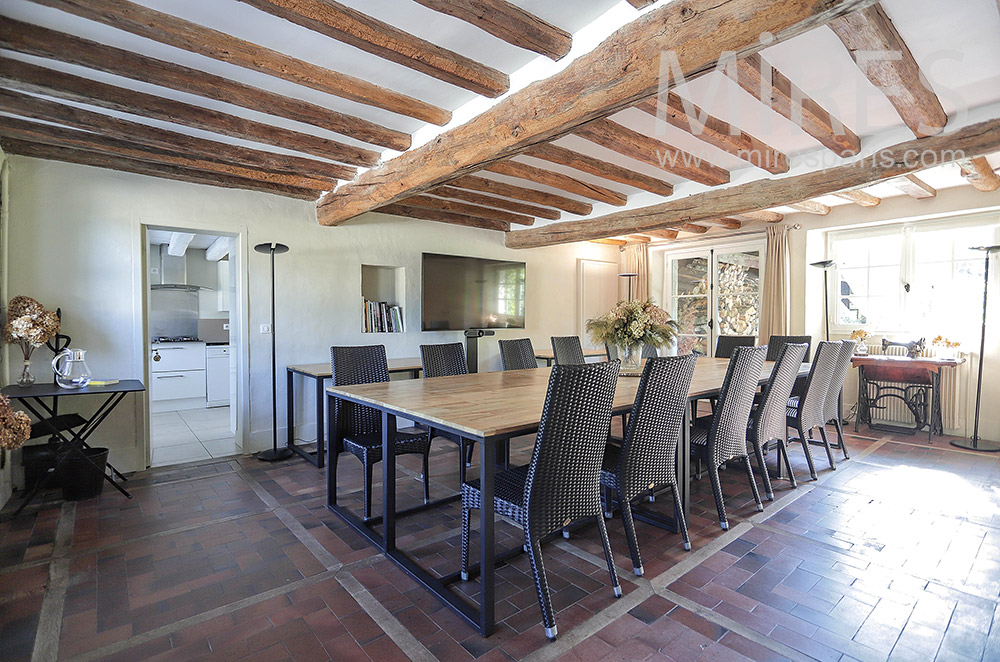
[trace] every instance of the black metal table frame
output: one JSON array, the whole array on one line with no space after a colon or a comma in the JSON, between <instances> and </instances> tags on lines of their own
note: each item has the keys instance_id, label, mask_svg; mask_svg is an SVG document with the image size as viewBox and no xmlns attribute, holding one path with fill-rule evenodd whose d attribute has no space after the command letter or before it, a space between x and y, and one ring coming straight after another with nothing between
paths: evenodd
<instances>
[{"instance_id":1,"label":"black metal table frame","mask_svg":"<svg viewBox=\"0 0 1000 662\"><path fill-rule=\"evenodd\" d=\"M855 433L861 422L876 430L913 435L928 427L928 440L932 440L934 435L943 435L942 411L940 397L940 371L928 370L931 376L931 384L898 382L906 386L882 386L872 381L877 388L876 397L869 397L867 379L864 365L859 365L858 370L858 410L855 419ZM879 400L893 398L901 400L914 415L915 428L872 422L872 409L877 407ZM921 397L919 402L909 393L910 388L920 389ZM923 409L926 418L922 421L915 409ZM930 402L927 402L926 390L930 390Z\"/></svg>"},{"instance_id":2,"label":"black metal table frame","mask_svg":"<svg viewBox=\"0 0 1000 662\"><path fill-rule=\"evenodd\" d=\"M324 417L325 381L331 377L322 377L309 373L294 369L294 366L286 366L286 446L296 454L308 461L318 468L323 468L325 464L325 451L324 444L319 441L324 439L325 428ZM315 382L316 407L317 447L315 451L309 451L295 444L294 432L295 402L294 379L296 374ZM420 368L415 368L404 372L410 372L413 378L419 378Z\"/></svg>"},{"instance_id":3,"label":"black metal table frame","mask_svg":"<svg viewBox=\"0 0 1000 662\"><path fill-rule=\"evenodd\" d=\"M494 481L496 470L504 465L508 450L506 441L514 437L536 432L537 425L488 437L472 437L467 432L388 407L373 406L369 401L327 393L327 412L331 417L328 444L339 434L332 407L333 399L338 398L374 408L381 412L383 453L382 466L382 515L366 521L344 506L337 504L337 481L332 462L327 469L327 507L445 605L485 637L495 632L495 568L524 550L520 547L497 554L495 548ZM461 579L459 571L438 578L421 567L396 545L396 519L457 500L461 495L456 494L400 511L396 511L396 478L395 445L389 441L396 434L396 416L461 436L479 443L481 504L480 515L480 562L468 570L470 578L479 575L481 584L479 609L470 605L448 589L449 585ZM689 415L685 406L682 441L678 446L678 485L681 497L681 509L687 520L690 501L690 452ZM660 526L674 527L674 520L644 510L635 514L636 518ZM616 409L613 416L630 411L630 406ZM379 534L373 527L381 522L384 534Z\"/></svg>"},{"instance_id":4,"label":"black metal table frame","mask_svg":"<svg viewBox=\"0 0 1000 662\"><path fill-rule=\"evenodd\" d=\"M71 439L67 439L62 431L53 428L52 435L59 438L67 452L63 454L52 471L48 472L45 476L24 499L12 516L16 518L28 504L32 502L39 492L44 489L65 461L72 455L80 456L100 472L100 467L81 450L90 446L85 442L128 394L137 391L119 391L109 393L105 400L84 424L73 434ZM50 396L29 396L25 397L9 396L16 399L33 415L41 422L49 418L41 413L30 403L33 401L50 416L54 416L55 408L46 404L42 398ZM133 496L103 471L101 476L130 500ZM110 464L108 466L116 476L127 482L127 478ZM74 394L68 391L66 395ZM57 398L62 396L51 396Z\"/></svg>"}]
</instances>

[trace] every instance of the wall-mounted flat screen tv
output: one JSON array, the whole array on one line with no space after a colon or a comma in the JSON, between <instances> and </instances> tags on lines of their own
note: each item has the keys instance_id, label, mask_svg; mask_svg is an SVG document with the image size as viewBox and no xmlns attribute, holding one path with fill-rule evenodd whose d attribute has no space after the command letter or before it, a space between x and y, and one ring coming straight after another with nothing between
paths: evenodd
<instances>
[{"instance_id":1,"label":"wall-mounted flat screen tv","mask_svg":"<svg viewBox=\"0 0 1000 662\"><path fill-rule=\"evenodd\" d=\"M524 328L525 306L525 263L460 256L422 253L422 331L460 330L483 328Z\"/></svg>"}]
</instances>

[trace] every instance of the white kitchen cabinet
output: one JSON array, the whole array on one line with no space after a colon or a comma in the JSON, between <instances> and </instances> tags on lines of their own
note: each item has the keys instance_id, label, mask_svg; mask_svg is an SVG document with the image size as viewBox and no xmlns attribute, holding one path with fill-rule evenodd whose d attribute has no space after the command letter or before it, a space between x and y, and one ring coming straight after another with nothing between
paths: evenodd
<instances>
[{"instance_id":1,"label":"white kitchen cabinet","mask_svg":"<svg viewBox=\"0 0 1000 662\"><path fill-rule=\"evenodd\" d=\"M206 366L205 343L201 342L176 342L172 343L152 343L152 353L151 372L171 372L193 370L204 370Z\"/></svg>"},{"instance_id":2,"label":"white kitchen cabinet","mask_svg":"<svg viewBox=\"0 0 1000 662\"><path fill-rule=\"evenodd\" d=\"M202 342L178 342L174 343L153 343L151 347L150 378L149 390L151 403L151 410L155 412L204 407L206 395L206 345Z\"/></svg>"},{"instance_id":3,"label":"white kitchen cabinet","mask_svg":"<svg viewBox=\"0 0 1000 662\"><path fill-rule=\"evenodd\" d=\"M208 346L206 352L207 407L213 407L226 406L230 405L230 346Z\"/></svg>"},{"instance_id":4,"label":"white kitchen cabinet","mask_svg":"<svg viewBox=\"0 0 1000 662\"><path fill-rule=\"evenodd\" d=\"M167 372L153 373L150 386L150 398L155 401L174 400L205 397L206 389L205 370L200 370L189 371Z\"/></svg>"}]
</instances>

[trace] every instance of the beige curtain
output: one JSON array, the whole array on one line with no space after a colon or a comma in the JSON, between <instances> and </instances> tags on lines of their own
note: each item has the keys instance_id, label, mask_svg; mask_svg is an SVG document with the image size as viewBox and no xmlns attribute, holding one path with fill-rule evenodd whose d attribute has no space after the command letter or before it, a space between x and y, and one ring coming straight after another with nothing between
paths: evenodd
<instances>
[{"instance_id":1,"label":"beige curtain","mask_svg":"<svg viewBox=\"0 0 1000 662\"><path fill-rule=\"evenodd\" d=\"M771 335L788 335L790 330L790 266L787 234L789 227L785 225L769 225L766 229L767 243L760 328L759 337L762 344L766 343Z\"/></svg>"},{"instance_id":2,"label":"beige curtain","mask_svg":"<svg viewBox=\"0 0 1000 662\"><path fill-rule=\"evenodd\" d=\"M619 284L619 295L622 300L627 299L629 279L632 283L632 300L642 301L649 297L648 250L648 245L644 243L634 243L626 245L620 254L619 273L629 272L639 274L635 277L630 279L622 277Z\"/></svg>"}]
</instances>

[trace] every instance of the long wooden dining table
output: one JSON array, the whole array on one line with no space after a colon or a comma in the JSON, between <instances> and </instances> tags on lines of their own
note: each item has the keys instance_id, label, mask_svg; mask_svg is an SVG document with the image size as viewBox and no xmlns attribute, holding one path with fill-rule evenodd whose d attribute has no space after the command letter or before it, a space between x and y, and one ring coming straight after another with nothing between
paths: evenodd
<instances>
[{"instance_id":1,"label":"long wooden dining table","mask_svg":"<svg viewBox=\"0 0 1000 662\"><path fill-rule=\"evenodd\" d=\"M500 449L510 438L532 433L538 429L551 367L327 388L327 411L332 414L334 398L370 406L381 413L383 446L382 477L382 515L366 521L338 502L336 473L328 469L328 508L484 636L494 633L495 566L519 550L498 554L495 549L493 496L495 472L502 468ZM448 587L460 579L459 572L437 578L415 562L396 545L396 519L457 500L457 494L397 512L395 445L389 442L397 427L397 416L478 442L480 455L479 474L483 506L480 512L480 557L478 566L470 569L470 577L479 576L481 587L478 610ZM689 401L718 395L730 360L700 357L689 390ZM687 518L690 501L690 466L689 407L685 407L685 425L678 449L677 464L681 510ZM614 415L630 412L637 392L639 377L619 376L613 403ZM339 433L335 416L330 415L330 449ZM774 362L767 362L761 376L761 384L768 379ZM374 528L381 523L382 534Z\"/></svg>"}]
</instances>

